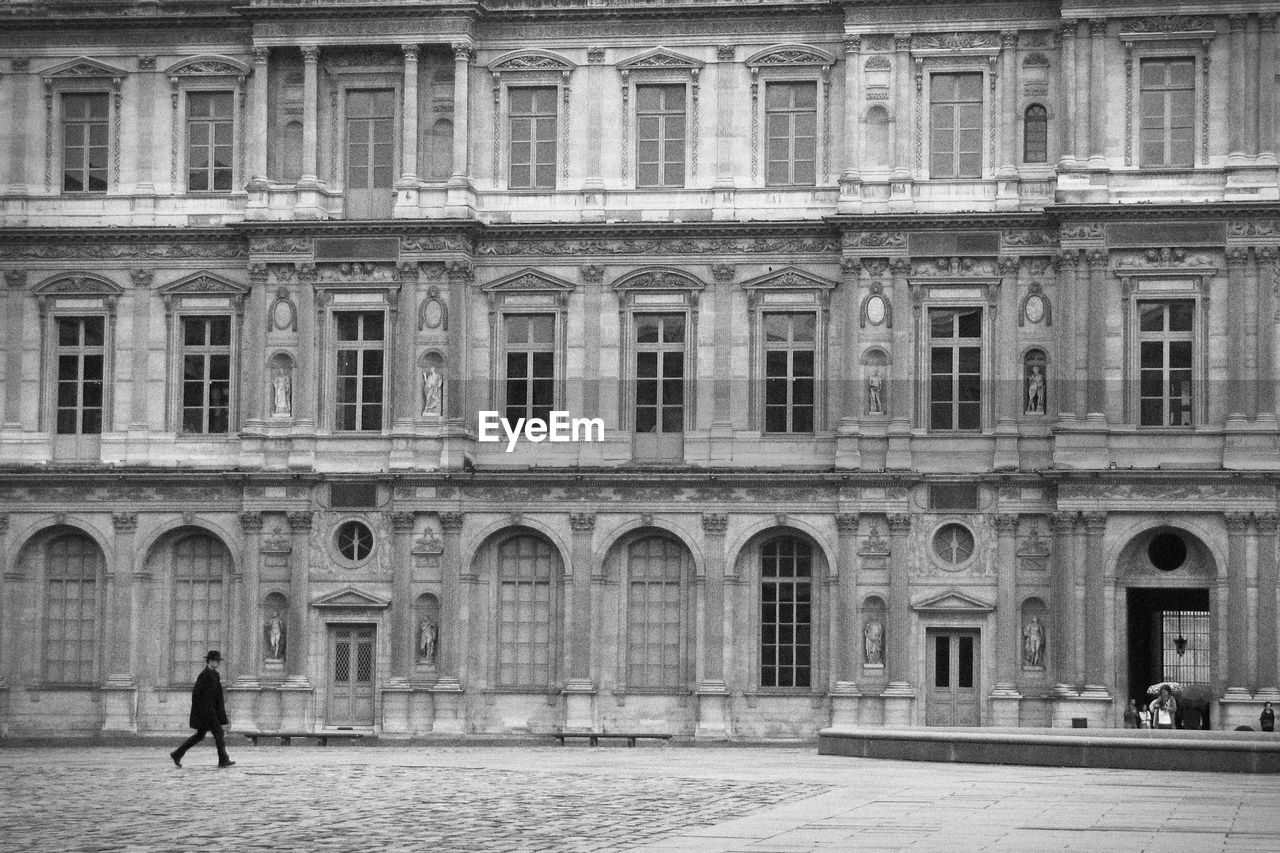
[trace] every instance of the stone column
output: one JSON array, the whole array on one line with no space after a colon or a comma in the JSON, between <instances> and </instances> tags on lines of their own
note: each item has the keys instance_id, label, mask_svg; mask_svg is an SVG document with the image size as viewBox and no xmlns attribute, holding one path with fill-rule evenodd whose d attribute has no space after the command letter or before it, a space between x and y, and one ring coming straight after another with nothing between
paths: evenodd
<instances>
[{"instance_id":1,"label":"stone column","mask_svg":"<svg viewBox=\"0 0 1280 853\"><path fill-rule=\"evenodd\" d=\"M705 542L706 564L703 586L703 620L701 674L698 687L699 707L696 737L719 739L728 736L727 697L724 670L724 622L725 618L724 591L725 582L724 541L729 517L723 513L703 513L702 518Z\"/></svg>"},{"instance_id":2,"label":"stone column","mask_svg":"<svg viewBox=\"0 0 1280 853\"><path fill-rule=\"evenodd\" d=\"M420 415L424 402L420 391L421 381L415 357L416 351L415 338L418 313L417 307L419 264L414 261L402 265L397 271L401 281L396 297L396 311L391 314L396 324L395 333L398 349L387 354L391 359L393 424L401 428L410 428L414 419ZM408 465L412 466L414 460L408 459Z\"/></svg>"},{"instance_id":3,"label":"stone column","mask_svg":"<svg viewBox=\"0 0 1280 853\"><path fill-rule=\"evenodd\" d=\"M148 428L147 406L149 399L147 384L148 349L146 344L150 339L150 286L153 280L153 273L145 268L130 272L134 287L131 293L132 311L130 406L130 416L129 431L134 432L146 432ZM178 423L173 425L175 430L181 430L180 411ZM172 311L166 311L167 317L172 317Z\"/></svg>"},{"instance_id":4,"label":"stone column","mask_svg":"<svg viewBox=\"0 0 1280 853\"><path fill-rule=\"evenodd\" d=\"M909 180L913 174L911 139L912 129L910 92L913 74L910 49L911 43L911 33L897 33L895 37L895 54L893 62L894 86L893 116L894 132L894 165L893 176L894 180Z\"/></svg>"},{"instance_id":5,"label":"stone column","mask_svg":"<svg viewBox=\"0 0 1280 853\"><path fill-rule=\"evenodd\" d=\"M1016 131L1020 118L1016 93L1016 60L1018 36L1016 31L1003 31L1000 35L1001 40L999 94L999 114L1001 118L1000 148L997 169L997 178L1012 179L1017 177Z\"/></svg>"},{"instance_id":6,"label":"stone column","mask_svg":"<svg viewBox=\"0 0 1280 853\"><path fill-rule=\"evenodd\" d=\"M1229 627L1227 633L1226 666L1228 690L1232 692L1244 691L1249 685L1248 656L1248 644L1250 633L1247 628L1248 600L1248 561L1246 533L1249 519L1247 513L1229 512L1223 516L1228 536L1227 573L1227 600L1220 616Z\"/></svg>"},{"instance_id":7,"label":"stone column","mask_svg":"<svg viewBox=\"0 0 1280 853\"><path fill-rule=\"evenodd\" d=\"M1249 295L1246 291L1245 270L1249 250L1241 246L1232 246L1225 251L1228 279L1228 296L1229 360L1231 365L1225 401L1229 419L1243 419L1246 410L1245 395L1246 376L1247 370L1245 356L1247 325L1246 313L1248 309Z\"/></svg>"},{"instance_id":8,"label":"stone column","mask_svg":"<svg viewBox=\"0 0 1280 853\"><path fill-rule=\"evenodd\" d=\"M891 685L895 683L906 685L911 683L910 603L909 596L908 539L913 519L909 514L889 514L887 520L890 536L890 546L888 624L885 634L887 677Z\"/></svg>"},{"instance_id":9,"label":"stone column","mask_svg":"<svg viewBox=\"0 0 1280 853\"><path fill-rule=\"evenodd\" d=\"M1108 626L1106 622L1104 576L1104 556L1103 545L1106 528L1106 512L1085 512L1083 516L1086 533L1084 580L1085 584L1084 597L1085 681L1087 693L1106 692L1105 680L1106 652L1105 640Z\"/></svg>"},{"instance_id":10,"label":"stone column","mask_svg":"<svg viewBox=\"0 0 1280 853\"><path fill-rule=\"evenodd\" d=\"M438 683L448 681L457 687L465 675L464 666L468 625L466 619L465 605L460 596L460 576L469 572L462 564L461 547L461 532L464 520L463 512L445 511L439 513L444 550L440 609L441 615L437 651L438 668L440 673Z\"/></svg>"},{"instance_id":11,"label":"stone column","mask_svg":"<svg viewBox=\"0 0 1280 853\"><path fill-rule=\"evenodd\" d=\"M857 547L860 516L856 513L838 513L835 517L837 529L837 554L839 582L836 591L838 596L833 615L836 629L834 639L836 650L833 660L837 684L856 681L862 660L861 651L861 627L858 623Z\"/></svg>"},{"instance_id":12,"label":"stone column","mask_svg":"<svg viewBox=\"0 0 1280 853\"><path fill-rule=\"evenodd\" d=\"M565 729L590 730L594 728L593 698L595 690L591 675L592 626L591 622L592 548L595 513L570 513L572 535L571 558L571 581L566 590L566 607L568 611L565 619L567 676L564 689L566 696Z\"/></svg>"},{"instance_id":13,"label":"stone column","mask_svg":"<svg viewBox=\"0 0 1280 853\"><path fill-rule=\"evenodd\" d=\"M1089 144L1089 164L1091 168L1106 168L1106 127L1108 112L1108 101L1106 91L1106 37L1107 23L1106 19L1090 19L1089 24L1091 46L1090 51L1090 97Z\"/></svg>"},{"instance_id":14,"label":"stone column","mask_svg":"<svg viewBox=\"0 0 1280 853\"><path fill-rule=\"evenodd\" d=\"M7 711L4 701L4 691L8 689L10 672L16 682L21 664L18 659L15 628L18 617L19 599L22 593L21 579L10 573L9 565L9 546L6 539L11 517L6 513L0 513L0 710Z\"/></svg>"},{"instance_id":15,"label":"stone column","mask_svg":"<svg viewBox=\"0 0 1280 853\"><path fill-rule=\"evenodd\" d=\"M1259 267L1256 250L1250 251L1246 249L1245 267L1244 314L1240 319L1240 329L1238 334L1242 342L1242 357L1238 363L1241 371L1238 381L1242 383L1241 396L1244 415L1255 420L1259 412L1258 408L1261 342L1263 338L1263 330L1255 327L1254 334L1250 334L1249 321L1252 317L1255 324L1262 315L1264 298L1260 291Z\"/></svg>"},{"instance_id":16,"label":"stone column","mask_svg":"<svg viewBox=\"0 0 1280 853\"><path fill-rule=\"evenodd\" d=\"M157 124L155 117L155 106L156 56L149 54L139 57L139 67L137 79L137 134L135 138L136 151L135 190L140 195L155 194L156 160L154 153ZM170 192L176 194L181 192L185 183L179 174L179 185L170 187ZM180 143L175 139L171 142L176 148Z\"/></svg>"},{"instance_id":17,"label":"stone column","mask_svg":"<svg viewBox=\"0 0 1280 853\"><path fill-rule=\"evenodd\" d=\"M1228 165L1243 165L1247 151L1246 136L1246 125L1250 118L1245 114L1247 109L1245 31L1247 16L1242 14L1229 15L1229 90L1231 95L1228 99L1228 136L1229 142Z\"/></svg>"},{"instance_id":18,"label":"stone column","mask_svg":"<svg viewBox=\"0 0 1280 853\"><path fill-rule=\"evenodd\" d=\"M135 609L133 605L133 585L137 512L119 512L112 515L114 534L114 551L111 569L106 575L105 595L107 618L105 629L106 645L104 663L110 669L101 689L102 705L102 731L107 732L137 732L136 705L135 640L137 636Z\"/></svg>"},{"instance_id":19,"label":"stone column","mask_svg":"<svg viewBox=\"0 0 1280 853\"><path fill-rule=\"evenodd\" d=\"M737 100L735 96L735 73L738 66L734 63L735 49L731 46L719 45L717 49L717 63L715 67L716 101L716 150L715 187L720 191L732 190L735 183L735 154L736 148L735 123Z\"/></svg>"},{"instance_id":20,"label":"stone column","mask_svg":"<svg viewBox=\"0 0 1280 853\"><path fill-rule=\"evenodd\" d=\"M1257 104L1257 131L1258 137L1257 150L1260 162L1273 166L1276 162L1274 90L1270 84L1261 87ZM1266 81L1270 73L1274 80L1274 70L1276 66L1276 38L1275 15L1270 12L1259 16L1259 40L1258 63L1251 76L1256 81Z\"/></svg>"},{"instance_id":21,"label":"stone column","mask_svg":"<svg viewBox=\"0 0 1280 853\"><path fill-rule=\"evenodd\" d=\"M255 46L253 50L252 107L248 131L251 142L250 157L250 191L266 191L268 176L267 172L269 125L268 105L269 101L269 47Z\"/></svg>"},{"instance_id":22,"label":"stone column","mask_svg":"<svg viewBox=\"0 0 1280 853\"><path fill-rule=\"evenodd\" d=\"M1247 154L1255 158L1260 150L1259 141L1260 119L1260 81L1264 78L1255 70L1259 69L1260 45L1259 20L1251 15L1247 20L1245 38L1246 42L1244 76L1246 86L1245 97L1246 123L1245 127ZM1271 73L1272 85L1268 87L1268 97L1274 97L1274 69Z\"/></svg>"},{"instance_id":23,"label":"stone column","mask_svg":"<svg viewBox=\"0 0 1280 853\"><path fill-rule=\"evenodd\" d=\"M271 411L266 402L266 343L269 321L267 315L273 298L267 287L267 269L265 264L249 264L248 277L250 289L243 302L245 317L242 329L241 362L240 369L242 380L240 391L239 422L259 430Z\"/></svg>"},{"instance_id":24,"label":"stone column","mask_svg":"<svg viewBox=\"0 0 1280 853\"><path fill-rule=\"evenodd\" d=\"M392 636L391 651L391 679L411 679L414 665L413 640L413 607L411 550L416 517L413 512L391 512L391 525L393 533L391 627Z\"/></svg>"},{"instance_id":25,"label":"stone column","mask_svg":"<svg viewBox=\"0 0 1280 853\"><path fill-rule=\"evenodd\" d=\"M288 646L286 654L286 668L289 682L301 686L309 686L309 645L308 602L309 585L308 581L313 515L312 511L296 511L285 513L293 536L293 547L290 566L290 623L288 627Z\"/></svg>"},{"instance_id":26,"label":"stone column","mask_svg":"<svg viewBox=\"0 0 1280 853\"><path fill-rule=\"evenodd\" d=\"M260 618L259 591L263 518L261 512L241 512L238 517L243 536L241 562L243 577L241 585L241 597L237 630L239 642L236 652L236 686L257 686L262 657L262 626ZM293 638L286 635L285 655L289 656L293 652L289 647ZM298 609L299 603L290 601L290 610Z\"/></svg>"},{"instance_id":27,"label":"stone column","mask_svg":"<svg viewBox=\"0 0 1280 853\"><path fill-rule=\"evenodd\" d=\"M299 185L314 185L318 183L318 62L319 48L314 45L304 45L301 49L304 62L303 103L303 150L302 173Z\"/></svg>"},{"instance_id":28,"label":"stone column","mask_svg":"<svg viewBox=\"0 0 1280 853\"><path fill-rule=\"evenodd\" d=\"M1276 697L1269 701L1280 701L1280 632L1276 631L1277 619L1277 588L1279 580L1277 572L1276 539L1278 517L1276 512L1255 513L1254 518L1258 536L1257 543L1257 584L1258 594L1257 617L1254 622L1257 654L1257 673L1256 684L1260 692Z\"/></svg>"},{"instance_id":29,"label":"stone column","mask_svg":"<svg viewBox=\"0 0 1280 853\"><path fill-rule=\"evenodd\" d=\"M1088 416L1099 415L1105 418L1107 410L1107 394L1105 370L1105 356L1107 315L1106 288L1108 254L1106 250L1099 249L1087 252L1088 270L1088 344L1086 374L1087 391L1086 412Z\"/></svg>"},{"instance_id":30,"label":"stone column","mask_svg":"<svg viewBox=\"0 0 1280 853\"><path fill-rule=\"evenodd\" d=\"M1074 685L1080 681L1080 675L1077 668L1078 620L1075 603L1075 564L1073 544L1077 514L1073 512L1056 512L1051 517L1054 532L1053 561L1053 603L1054 615L1051 625L1053 633L1049 641L1059 687Z\"/></svg>"},{"instance_id":31,"label":"stone column","mask_svg":"<svg viewBox=\"0 0 1280 853\"><path fill-rule=\"evenodd\" d=\"M1260 247L1255 249L1258 278L1258 310L1255 316L1257 343L1257 359L1256 372L1257 392L1256 411L1260 417L1273 421L1276 417L1275 378L1275 330L1274 313L1277 307L1274 292L1276 284L1277 258L1280 254L1275 247Z\"/></svg>"},{"instance_id":32,"label":"stone column","mask_svg":"<svg viewBox=\"0 0 1280 853\"><path fill-rule=\"evenodd\" d=\"M474 52L470 42L459 42L452 45L455 59L454 82L453 147L453 174L450 179L451 185L470 186L469 154L468 150L469 138L469 68ZM493 140L493 144L499 144L498 140Z\"/></svg>"},{"instance_id":33,"label":"stone column","mask_svg":"<svg viewBox=\"0 0 1280 853\"><path fill-rule=\"evenodd\" d=\"M994 518L997 535L997 631L996 648L1000 650L996 667L997 691L1003 686L1012 691L1021 668L1021 631L1019 625L1019 611L1016 593L1016 536L1019 520L1017 514L999 514Z\"/></svg>"},{"instance_id":34,"label":"stone column","mask_svg":"<svg viewBox=\"0 0 1280 853\"><path fill-rule=\"evenodd\" d=\"M32 185L40 186L40 168L32 169L36 164L27 162L31 143L30 134L19 132L10 134L11 145L8 172L9 185L6 194L10 196L25 196L30 192ZM10 126L16 128L32 127L31 104L31 89L38 78L27 73L30 67L30 58L18 57L12 60L10 79L13 87L10 113L8 118Z\"/></svg>"},{"instance_id":35,"label":"stone column","mask_svg":"<svg viewBox=\"0 0 1280 853\"><path fill-rule=\"evenodd\" d=\"M1087 165L1090 149L1092 106L1092 42L1087 27L1083 38L1077 37L1075 55L1075 112L1067 119L1075 128L1075 141L1073 148L1078 166Z\"/></svg>"},{"instance_id":36,"label":"stone column","mask_svg":"<svg viewBox=\"0 0 1280 853\"><path fill-rule=\"evenodd\" d=\"M860 169L864 159L863 146L863 135L859 130L861 106L863 102L860 82L861 74L861 36L854 34L846 34L843 41L845 53L844 96L844 130L845 134L844 147L845 164L840 177L842 187L857 182L860 178Z\"/></svg>"},{"instance_id":37,"label":"stone column","mask_svg":"<svg viewBox=\"0 0 1280 853\"><path fill-rule=\"evenodd\" d=\"M1057 408L1059 420L1075 419L1077 413L1084 412L1083 400L1077 397L1080 384L1077 379L1075 335L1076 307L1079 303L1077 281L1078 249L1063 249L1057 255L1057 266L1058 298L1056 306L1059 347L1058 363L1053 372L1055 379L1050 392L1050 399Z\"/></svg>"},{"instance_id":38,"label":"stone column","mask_svg":"<svg viewBox=\"0 0 1280 853\"><path fill-rule=\"evenodd\" d=\"M8 431L23 430L21 397L24 333L27 328L25 316L28 275L27 270L9 270L4 273L6 288L4 316L3 320L5 336L6 378L4 394L3 430ZM35 411L28 414L28 429L36 429Z\"/></svg>"},{"instance_id":39,"label":"stone column","mask_svg":"<svg viewBox=\"0 0 1280 853\"><path fill-rule=\"evenodd\" d=\"M1076 64L1078 21L1073 18L1062 21L1060 32L1062 39L1061 44L1060 81L1061 85L1058 110L1063 114L1057 122L1061 137L1061 151L1058 167L1063 170L1075 167L1078 150L1076 146L1079 109L1076 80Z\"/></svg>"},{"instance_id":40,"label":"stone column","mask_svg":"<svg viewBox=\"0 0 1280 853\"><path fill-rule=\"evenodd\" d=\"M417 44L402 44L401 48L404 62L403 79L402 136L402 172L399 183L405 187L413 187L417 181L419 128L418 113L418 72L419 48Z\"/></svg>"}]
</instances>

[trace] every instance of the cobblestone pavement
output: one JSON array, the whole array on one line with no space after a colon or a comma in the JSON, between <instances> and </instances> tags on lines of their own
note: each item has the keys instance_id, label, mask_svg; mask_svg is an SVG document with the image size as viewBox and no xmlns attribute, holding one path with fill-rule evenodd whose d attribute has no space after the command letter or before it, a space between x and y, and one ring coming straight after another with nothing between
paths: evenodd
<instances>
[{"instance_id":1,"label":"cobblestone pavement","mask_svg":"<svg viewBox=\"0 0 1280 853\"><path fill-rule=\"evenodd\" d=\"M781 853L854 850L1035 851L1280 851L1280 777L928 764L817 756L814 747L567 746L509 745L240 747L231 739L236 768L218 771L211 746L200 745L175 769L166 754L173 744L121 747L14 747L0 750L0 850L27 851L365 851L642 851L646 853Z\"/></svg>"}]
</instances>

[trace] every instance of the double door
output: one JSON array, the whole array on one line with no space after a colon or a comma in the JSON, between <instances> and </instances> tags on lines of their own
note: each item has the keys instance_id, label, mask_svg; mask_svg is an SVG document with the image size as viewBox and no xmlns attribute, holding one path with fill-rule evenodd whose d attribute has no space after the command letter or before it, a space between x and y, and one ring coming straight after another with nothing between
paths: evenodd
<instances>
[{"instance_id":1,"label":"double door","mask_svg":"<svg viewBox=\"0 0 1280 853\"><path fill-rule=\"evenodd\" d=\"M390 218L394 202L395 101L393 90L349 90L347 94L345 135L346 211L348 219Z\"/></svg>"},{"instance_id":2,"label":"double door","mask_svg":"<svg viewBox=\"0 0 1280 853\"><path fill-rule=\"evenodd\" d=\"M372 726L374 722L374 686L375 628L371 625L334 625L329 630L328 697L326 713L326 726Z\"/></svg>"},{"instance_id":3,"label":"double door","mask_svg":"<svg viewBox=\"0 0 1280 853\"><path fill-rule=\"evenodd\" d=\"M928 672L926 710L926 724L940 726L979 726L979 686L978 667L979 633L974 631L937 630L928 632Z\"/></svg>"}]
</instances>

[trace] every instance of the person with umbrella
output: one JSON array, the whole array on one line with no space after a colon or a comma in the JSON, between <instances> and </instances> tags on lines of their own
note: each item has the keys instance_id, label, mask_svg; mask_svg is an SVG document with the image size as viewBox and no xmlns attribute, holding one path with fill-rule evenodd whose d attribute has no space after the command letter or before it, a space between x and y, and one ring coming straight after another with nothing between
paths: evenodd
<instances>
[{"instance_id":1,"label":"person with umbrella","mask_svg":"<svg viewBox=\"0 0 1280 853\"><path fill-rule=\"evenodd\" d=\"M1177 691L1179 686L1172 682L1162 682L1152 686L1148 690L1149 694L1158 693L1157 697L1148 705L1152 718L1152 727L1156 729L1174 729L1177 711L1177 702L1173 695Z\"/></svg>"}]
</instances>

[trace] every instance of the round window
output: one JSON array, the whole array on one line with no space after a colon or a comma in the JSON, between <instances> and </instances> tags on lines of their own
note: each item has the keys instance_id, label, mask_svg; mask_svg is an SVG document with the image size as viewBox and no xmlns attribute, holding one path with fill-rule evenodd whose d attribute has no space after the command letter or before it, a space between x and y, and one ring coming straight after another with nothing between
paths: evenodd
<instances>
[{"instance_id":1,"label":"round window","mask_svg":"<svg viewBox=\"0 0 1280 853\"><path fill-rule=\"evenodd\" d=\"M1152 564L1161 571L1172 571L1181 567L1185 562L1187 555L1187 548L1183 538L1173 533L1166 532L1157 534L1148 545L1148 556Z\"/></svg>"},{"instance_id":2,"label":"round window","mask_svg":"<svg viewBox=\"0 0 1280 853\"><path fill-rule=\"evenodd\" d=\"M943 562L953 565L958 565L967 561L974 554L974 539L972 533L966 528L960 524L950 523L941 527L934 536L933 545L936 554Z\"/></svg>"},{"instance_id":3,"label":"round window","mask_svg":"<svg viewBox=\"0 0 1280 853\"><path fill-rule=\"evenodd\" d=\"M373 535L370 529L364 524L358 521L348 521L339 526L337 533L337 545L339 552L343 557L352 562L361 562L369 556L373 546Z\"/></svg>"}]
</instances>

